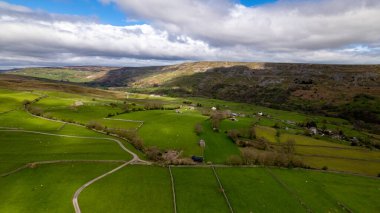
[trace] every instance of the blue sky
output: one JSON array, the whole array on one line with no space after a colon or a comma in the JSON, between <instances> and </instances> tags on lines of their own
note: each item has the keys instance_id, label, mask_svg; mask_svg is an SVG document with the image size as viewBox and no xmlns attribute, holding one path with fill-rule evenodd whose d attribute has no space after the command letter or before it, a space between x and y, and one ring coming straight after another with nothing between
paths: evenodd
<instances>
[{"instance_id":1,"label":"blue sky","mask_svg":"<svg viewBox=\"0 0 380 213\"><path fill-rule=\"evenodd\" d=\"M145 22L139 21L130 21L126 18L127 14L122 11L113 3L109 4L104 4L97 0L6 0L6 2L14 4L21 5L34 9L38 10L42 10L53 13L64 14L76 15L96 17L100 23L106 24L110 24L118 26L128 25L133 24L141 24ZM246 6L255 6L274 2L277 0L236 0Z\"/></svg>"}]
</instances>

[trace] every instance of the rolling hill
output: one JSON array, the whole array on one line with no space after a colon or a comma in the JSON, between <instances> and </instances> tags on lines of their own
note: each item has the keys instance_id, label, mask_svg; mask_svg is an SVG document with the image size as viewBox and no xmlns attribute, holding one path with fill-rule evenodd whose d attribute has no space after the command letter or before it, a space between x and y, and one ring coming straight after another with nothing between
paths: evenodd
<instances>
[{"instance_id":1,"label":"rolling hill","mask_svg":"<svg viewBox=\"0 0 380 213\"><path fill-rule=\"evenodd\" d=\"M87 86L120 89L135 92L188 97L202 97L257 104L280 109L295 110L340 117L364 122L357 122L359 126L376 130L378 126L372 127L363 123L369 123L380 124L380 65L337 65L315 64L273 63L231 62L192 62L168 66L111 68L97 67L41 68L37 70L23 69L14 71L10 73L32 76L46 78L57 80L57 76L69 75L68 79L76 79L71 81L80 82ZM87 72L93 73L91 79ZM87 73L82 76L83 72Z\"/></svg>"}]
</instances>

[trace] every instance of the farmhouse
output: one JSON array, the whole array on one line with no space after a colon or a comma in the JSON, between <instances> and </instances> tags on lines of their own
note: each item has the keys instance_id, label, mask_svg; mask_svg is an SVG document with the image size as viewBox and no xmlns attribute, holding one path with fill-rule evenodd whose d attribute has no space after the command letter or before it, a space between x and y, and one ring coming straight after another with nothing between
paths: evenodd
<instances>
[{"instance_id":1,"label":"farmhouse","mask_svg":"<svg viewBox=\"0 0 380 213\"><path fill-rule=\"evenodd\" d=\"M216 107L212 107L211 110L216 111L218 109Z\"/></svg>"},{"instance_id":2,"label":"farmhouse","mask_svg":"<svg viewBox=\"0 0 380 213\"><path fill-rule=\"evenodd\" d=\"M318 134L318 131L316 127L311 127L309 130L311 134L316 135Z\"/></svg>"}]
</instances>

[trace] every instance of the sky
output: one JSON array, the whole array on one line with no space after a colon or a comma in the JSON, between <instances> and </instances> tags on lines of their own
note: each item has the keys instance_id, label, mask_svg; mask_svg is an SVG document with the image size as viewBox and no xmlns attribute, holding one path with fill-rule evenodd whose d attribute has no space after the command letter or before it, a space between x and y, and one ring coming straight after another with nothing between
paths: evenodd
<instances>
[{"instance_id":1,"label":"sky","mask_svg":"<svg viewBox=\"0 0 380 213\"><path fill-rule=\"evenodd\" d=\"M0 69L31 66L99 65L106 66L146 66L174 64L189 61L241 61L307 63L363 64L380 64L380 1L376 0L177 0L20 0L0 1Z\"/></svg>"}]
</instances>

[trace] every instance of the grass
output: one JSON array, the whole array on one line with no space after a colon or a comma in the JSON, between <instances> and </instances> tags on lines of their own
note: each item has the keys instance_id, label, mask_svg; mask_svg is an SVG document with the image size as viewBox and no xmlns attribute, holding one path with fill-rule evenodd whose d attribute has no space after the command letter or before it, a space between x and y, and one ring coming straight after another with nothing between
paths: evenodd
<instances>
[{"instance_id":1,"label":"grass","mask_svg":"<svg viewBox=\"0 0 380 213\"><path fill-rule=\"evenodd\" d=\"M367 175L376 176L380 173L380 162L376 162L356 160L343 159L324 157L316 157L304 156L302 157L301 157L303 162L307 165L313 168L321 169L325 166L327 166L329 170L355 173L358 174L363 174Z\"/></svg>"},{"instance_id":2,"label":"grass","mask_svg":"<svg viewBox=\"0 0 380 213\"><path fill-rule=\"evenodd\" d=\"M194 127L196 123L200 123L206 119L205 117L196 112L184 112L180 114L175 112L174 110L151 110L147 111L133 112L113 117L116 119L126 119L144 121L144 123L138 132L138 133L144 141L145 146L155 146L164 149L170 149L183 150L183 156L199 155L201 154L201 150L197 143L198 143L198 138L194 131Z\"/></svg>"},{"instance_id":3,"label":"grass","mask_svg":"<svg viewBox=\"0 0 380 213\"><path fill-rule=\"evenodd\" d=\"M346 148L350 148L350 146L334 143L322 140L316 139L310 137L299 135L297 135L284 133L280 135L280 142L285 142L289 140L294 140L297 145L304 145L323 146L337 147Z\"/></svg>"},{"instance_id":4,"label":"grass","mask_svg":"<svg viewBox=\"0 0 380 213\"><path fill-rule=\"evenodd\" d=\"M0 125L3 127L14 128L18 128L30 130L40 131L53 132L58 130L62 125L63 124L47 120L32 116L26 112L21 110L17 110L5 114L1 114L0 117Z\"/></svg>"},{"instance_id":5,"label":"grass","mask_svg":"<svg viewBox=\"0 0 380 213\"><path fill-rule=\"evenodd\" d=\"M85 189L79 197L79 203L83 212L156 212L173 212L173 205L169 173L167 168L150 166L128 166L113 174L102 179L95 183L90 187Z\"/></svg>"},{"instance_id":6,"label":"grass","mask_svg":"<svg viewBox=\"0 0 380 213\"><path fill-rule=\"evenodd\" d=\"M0 113L3 113L12 110L18 109L22 107L22 101L25 100L32 100L40 96L36 94L31 92L18 91L14 91L2 89L0 89Z\"/></svg>"},{"instance_id":7,"label":"grass","mask_svg":"<svg viewBox=\"0 0 380 213\"><path fill-rule=\"evenodd\" d=\"M229 212L228 206L223 197L223 195L215 178L213 172L210 168L172 168L174 178L177 204L178 212L200 212Z\"/></svg>"},{"instance_id":8,"label":"grass","mask_svg":"<svg viewBox=\"0 0 380 213\"><path fill-rule=\"evenodd\" d=\"M296 146L295 150L297 154L312 155L319 155L336 157L347 158L361 159L370 160L380 161L380 152L378 151L371 151L367 149L352 149L348 146L347 149L339 149L320 147L318 147Z\"/></svg>"},{"instance_id":9,"label":"grass","mask_svg":"<svg viewBox=\"0 0 380 213\"><path fill-rule=\"evenodd\" d=\"M219 176L231 203L233 209L237 212L284 212L284 210L291 212L306 212L304 208L300 204L286 189L277 182L262 168L217 168L217 172Z\"/></svg>"},{"instance_id":10,"label":"grass","mask_svg":"<svg viewBox=\"0 0 380 213\"><path fill-rule=\"evenodd\" d=\"M13 74L27 76L42 78L61 81L78 82L89 82L104 75L106 73L104 72L92 71L76 69L72 68L25 68L20 70L12 71L11 71L7 73Z\"/></svg>"},{"instance_id":11,"label":"grass","mask_svg":"<svg viewBox=\"0 0 380 213\"><path fill-rule=\"evenodd\" d=\"M380 205L378 201L380 198L380 182L374 179L347 175L326 173L300 170L272 169L272 172L279 178L289 187L302 198L303 201L315 212L346 212L342 207L342 204L354 212L380 212Z\"/></svg>"},{"instance_id":12,"label":"grass","mask_svg":"<svg viewBox=\"0 0 380 213\"><path fill-rule=\"evenodd\" d=\"M210 121L206 120L208 121L203 122L202 127L203 125L203 131L200 135L199 137L204 140L205 140L206 146L204 153L205 159L205 161L210 161L214 163L225 163L228 158L233 155L240 155L240 152L238 148L226 134L214 132L211 128L211 126Z\"/></svg>"},{"instance_id":13,"label":"grass","mask_svg":"<svg viewBox=\"0 0 380 213\"><path fill-rule=\"evenodd\" d=\"M256 126L255 129L256 133L256 137L259 138L263 138L270 142L275 143L277 142L276 131L276 129L270 127L260 126Z\"/></svg>"},{"instance_id":14,"label":"grass","mask_svg":"<svg viewBox=\"0 0 380 213\"><path fill-rule=\"evenodd\" d=\"M70 138L64 138L56 136L49 136L30 133L14 132L6 132L0 131L0 147L2 147L0 151L0 162L18 163L26 163L38 161L55 160L127 160L131 159L131 156L119 147L115 142L107 140L86 139Z\"/></svg>"},{"instance_id":15,"label":"grass","mask_svg":"<svg viewBox=\"0 0 380 213\"><path fill-rule=\"evenodd\" d=\"M71 201L74 192L82 185L88 181L116 167L118 164L73 163L68 164L42 165L32 169L32 168L25 169L9 176L0 178L0 201L0 212L10 212L14 213L23 212L73 212L74 210Z\"/></svg>"}]
</instances>

